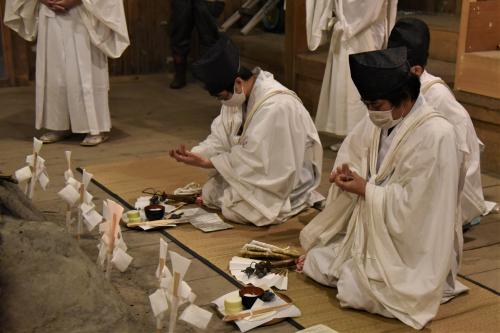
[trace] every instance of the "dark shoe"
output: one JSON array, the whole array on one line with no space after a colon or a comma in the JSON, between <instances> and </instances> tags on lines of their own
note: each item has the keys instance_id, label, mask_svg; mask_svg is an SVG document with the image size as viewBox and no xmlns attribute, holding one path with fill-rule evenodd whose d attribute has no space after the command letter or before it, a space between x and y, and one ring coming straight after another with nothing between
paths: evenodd
<instances>
[{"instance_id":1,"label":"dark shoe","mask_svg":"<svg viewBox=\"0 0 500 333\"><path fill-rule=\"evenodd\" d=\"M175 64L175 72L174 79L170 84L170 88L173 89L179 89L183 88L186 84L186 65L184 64Z\"/></svg>"}]
</instances>

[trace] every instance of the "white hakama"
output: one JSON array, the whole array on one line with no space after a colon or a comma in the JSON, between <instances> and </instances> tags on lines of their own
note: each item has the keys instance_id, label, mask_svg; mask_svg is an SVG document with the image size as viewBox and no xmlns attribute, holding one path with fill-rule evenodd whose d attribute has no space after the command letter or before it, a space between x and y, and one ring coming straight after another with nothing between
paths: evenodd
<instances>
[{"instance_id":1,"label":"white hakama","mask_svg":"<svg viewBox=\"0 0 500 333\"><path fill-rule=\"evenodd\" d=\"M392 136L381 137L382 130L373 125L369 118L365 117L346 138L338 154L335 167L346 163L362 177L368 180L365 198L345 192L333 183L325 209L304 228L300 235L301 245L307 252L304 264L304 273L319 283L337 287L340 306L361 309L389 317L395 317L411 327L420 329L437 314L439 304L468 289L456 280L462 253L463 238L461 217L457 210L462 189L460 185L463 180L463 157L457 146L454 129L452 125L425 103L424 97L419 97L412 110L396 128L397 132ZM385 151L380 150L383 140L388 140L389 148ZM386 154L379 164L380 153Z\"/></svg>"},{"instance_id":2,"label":"white hakama","mask_svg":"<svg viewBox=\"0 0 500 333\"><path fill-rule=\"evenodd\" d=\"M315 121L318 130L341 136L346 136L367 113L365 105L361 102L359 94L351 78L348 58L350 54L383 49L386 44L391 30L394 25L396 16L397 0L306 0L306 27L309 49L314 50L327 41L327 32L333 28L327 61Z\"/></svg>"},{"instance_id":3,"label":"white hakama","mask_svg":"<svg viewBox=\"0 0 500 333\"><path fill-rule=\"evenodd\" d=\"M107 57L118 58L129 44L122 0L83 0L81 5L76 6L64 14L57 14L36 0L7 0L4 23L25 39L31 41L37 38L36 85L36 129L44 128L57 131L70 130L74 133L84 133L97 134L110 131L111 125L108 101L109 79Z\"/></svg>"},{"instance_id":4,"label":"white hakama","mask_svg":"<svg viewBox=\"0 0 500 333\"><path fill-rule=\"evenodd\" d=\"M222 214L229 220L242 223L251 223L258 226L281 223L310 205L309 201L311 194L319 184L321 175L322 149L318 134L309 114L295 94L276 81L269 72L256 70L257 77L247 103L245 121L243 121L244 109L223 106L220 115L213 121L210 134L207 139L191 150L210 159L216 170L203 188L203 200L205 204L222 210Z\"/></svg>"}]
</instances>

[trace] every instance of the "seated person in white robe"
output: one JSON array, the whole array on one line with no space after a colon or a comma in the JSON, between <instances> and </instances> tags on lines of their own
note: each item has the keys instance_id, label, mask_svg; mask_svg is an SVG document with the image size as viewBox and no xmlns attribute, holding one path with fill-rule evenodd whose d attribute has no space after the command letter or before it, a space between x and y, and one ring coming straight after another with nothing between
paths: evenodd
<instances>
[{"instance_id":1,"label":"seated person in white robe","mask_svg":"<svg viewBox=\"0 0 500 333\"><path fill-rule=\"evenodd\" d=\"M456 213L460 191L460 179L464 177L460 169L462 156L457 147L453 126L419 96L420 82L410 71L405 47L349 55L351 76L369 110L368 116L359 123L347 137L340 148L330 179L332 183L325 208L300 233L300 242L306 253L302 268L304 273L321 284L337 287L340 306L359 309L389 317L395 317L413 328L420 329L436 315L440 303L467 289L456 280L461 252L461 222Z\"/></svg>"},{"instance_id":2,"label":"seated person in white robe","mask_svg":"<svg viewBox=\"0 0 500 333\"><path fill-rule=\"evenodd\" d=\"M108 65L108 57L119 58L129 44L129 39L122 0L6 0L4 23L28 41L37 40L36 55L36 129L48 129L39 139L46 143L56 142L69 137L73 133L87 134L81 144L85 146L95 146L105 141L111 128L111 122L108 101L109 82Z\"/></svg>"},{"instance_id":3,"label":"seated person in white robe","mask_svg":"<svg viewBox=\"0 0 500 333\"><path fill-rule=\"evenodd\" d=\"M193 67L193 72L204 84L211 95L218 98L222 104L220 115L212 122L210 135L200 144L188 151L182 146L169 154L178 161L191 165L212 169L211 176L202 189L202 203L213 208L221 209L223 216L229 220L241 223L249 223L259 226L281 223L309 206L311 194L320 183L322 156L322 149L318 133L310 116L295 93L285 87L275 80L272 74L257 68L252 71L240 66L239 53L237 47L224 35Z\"/></svg>"},{"instance_id":4,"label":"seated person in white robe","mask_svg":"<svg viewBox=\"0 0 500 333\"><path fill-rule=\"evenodd\" d=\"M465 167L467 171L461 201L461 212L464 225L477 219L482 215L488 213L484 198L481 180L480 163L480 147L481 143L477 136L469 114L456 99L450 89L442 79L431 74L426 69L430 40L429 30L425 22L415 18L405 18L397 21L390 35L388 47L407 47L408 59L412 72L420 78L421 86L421 93L425 98L426 102L447 119L455 128L459 148L464 155Z\"/></svg>"}]
</instances>

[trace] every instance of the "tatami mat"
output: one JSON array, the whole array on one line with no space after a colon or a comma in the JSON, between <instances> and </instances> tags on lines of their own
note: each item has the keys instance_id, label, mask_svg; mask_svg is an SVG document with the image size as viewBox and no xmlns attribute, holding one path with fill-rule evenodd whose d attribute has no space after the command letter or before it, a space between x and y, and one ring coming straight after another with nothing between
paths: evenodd
<instances>
[{"instance_id":1,"label":"tatami mat","mask_svg":"<svg viewBox=\"0 0 500 333\"><path fill-rule=\"evenodd\" d=\"M203 183L207 176L205 171L185 166L177 163L166 156L158 157L144 158L123 163L87 166L87 170L94 175L94 179L106 189L132 205L145 188L153 187L158 190L164 190L171 193L174 189L193 181ZM302 316L295 320L305 327L320 323L326 324L340 332L404 332L413 330L396 320L385 318L360 311L341 309L335 297L336 289L321 286L302 275L292 272L289 277L289 289L286 293L302 311ZM299 246L298 235L303 226L296 217L281 225L261 228L251 226L237 225L233 229L206 234L188 225L166 230L173 238L222 271L228 272L227 266L230 258L238 253L239 248L248 241L255 239L279 245ZM470 289L469 293L441 306L436 319L426 327L424 331L443 332L491 332L498 331L500 324L500 305L499 298L492 292L467 281L462 280ZM468 271L470 279L477 270L472 269ZM491 255L491 261L496 265L495 255ZM475 252L473 256L481 256L481 252Z\"/></svg>"}]
</instances>

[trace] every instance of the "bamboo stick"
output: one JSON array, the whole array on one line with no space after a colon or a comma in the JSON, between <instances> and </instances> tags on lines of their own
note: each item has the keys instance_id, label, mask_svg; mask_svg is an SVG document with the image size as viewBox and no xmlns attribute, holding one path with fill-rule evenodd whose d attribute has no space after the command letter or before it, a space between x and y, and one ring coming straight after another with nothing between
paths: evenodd
<instances>
[{"instance_id":1,"label":"bamboo stick","mask_svg":"<svg viewBox=\"0 0 500 333\"><path fill-rule=\"evenodd\" d=\"M169 328L168 333L174 333L175 331L177 319L178 303L178 290L180 282L180 275L178 272L174 272L173 281L173 288L172 295L173 293L172 302L172 306L170 311Z\"/></svg>"},{"instance_id":2,"label":"bamboo stick","mask_svg":"<svg viewBox=\"0 0 500 333\"><path fill-rule=\"evenodd\" d=\"M231 321L240 320L244 319L248 317L259 315L274 311L283 309L288 307L292 305L291 303L287 303L281 305L269 307L264 307L258 308L254 310L248 310L240 312L235 314L229 315L224 316L223 321Z\"/></svg>"},{"instance_id":3,"label":"bamboo stick","mask_svg":"<svg viewBox=\"0 0 500 333\"><path fill-rule=\"evenodd\" d=\"M33 159L32 176L29 181L28 191L27 196L28 194L28 198L32 200L34 195L34 189L36 185L37 177L37 167L38 153L33 148Z\"/></svg>"},{"instance_id":4,"label":"bamboo stick","mask_svg":"<svg viewBox=\"0 0 500 333\"><path fill-rule=\"evenodd\" d=\"M163 327L163 316L161 313L156 319L156 333L161 333L161 331ZM159 284L159 288L161 288L161 284L162 272L165 265L165 259L161 258L159 258L159 276L158 280Z\"/></svg>"},{"instance_id":5,"label":"bamboo stick","mask_svg":"<svg viewBox=\"0 0 500 333\"><path fill-rule=\"evenodd\" d=\"M109 241L107 255L106 279L109 280L111 276L112 265L112 261L111 263L114 248L115 238L115 234L117 222L117 218L116 214L113 214L113 215L110 228L111 230L111 236L109 237Z\"/></svg>"},{"instance_id":6,"label":"bamboo stick","mask_svg":"<svg viewBox=\"0 0 500 333\"><path fill-rule=\"evenodd\" d=\"M180 224L185 223L189 223L189 221L180 221L176 219L167 219L165 220L159 220L151 222L140 222L126 223L127 227L132 228L143 226L147 226L156 227L172 225Z\"/></svg>"},{"instance_id":7,"label":"bamboo stick","mask_svg":"<svg viewBox=\"0 0 500 333\"><path fill-rule=\"evenodd\" d=\"M83 205L84 199L85 189L83 184L81 184L79 189L80 193L80 196L78 208L78 213L77 232L77 241L80 242L80 239L82 231L82 226L83 218L81 208L82 203Z\"/></svg>"}]
</instances>

